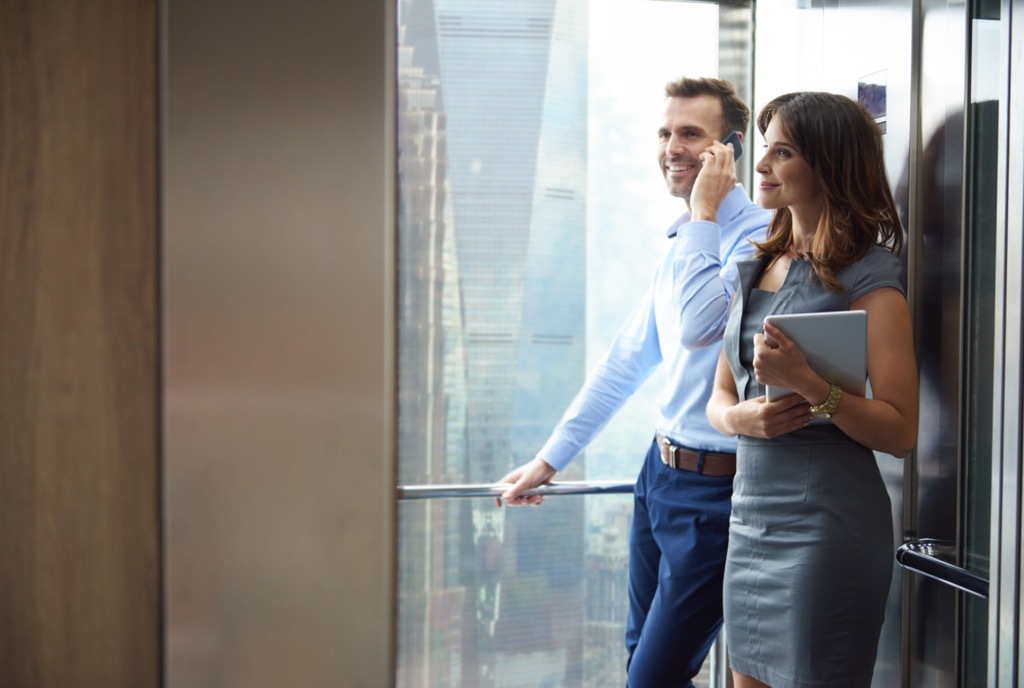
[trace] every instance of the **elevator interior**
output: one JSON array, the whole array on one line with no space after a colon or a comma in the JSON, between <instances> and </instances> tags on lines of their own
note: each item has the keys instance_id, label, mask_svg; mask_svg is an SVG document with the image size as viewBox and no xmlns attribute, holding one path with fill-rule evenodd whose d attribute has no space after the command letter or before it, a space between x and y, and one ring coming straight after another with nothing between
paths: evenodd
<instances>
[{"instance_id":1,"label":"elevator interior","mask_svg":"<svg viewBox=\"0 0 1024 688\"><path fill-rule=\"evenodd\" d=\"M227 3L217 12L202 3L168 1L166 5L166 121L163 219L165 292L165 567L172 584L188 577L191 588L169 587L166 599L166 685L197 685L192 678L231 674L227 685L268 685L267 657L301 669L313 682L346 675L327 638L340 638L351 647L381 646L390 653L387 592L394 536L389 505L393 503L393 380L387 370L393 313L393 73L394 15L364 16L323 1L285 12L270 2ZM955 564L986 575L992 589L987 603L897 568L876 674L878 686L1015 686L1021 649L1019 631L1021 244L1021 118L1021 3L771 0L754 4L751 92L754 109L782 91L807 89L884 94L877 118L886 130L887 161L909 232L908 270L922 377L922 442L906 462L879 456L893 501L897 541L931 537L954 543ZM366 31L343 46L326 28L359 15ZM338 185L361 189L373 207L332 197ZM346 71L347 95L334 91L336 70ZM355 589L374 593L360 600L346 596ZM281 186L271 167L289 172ZM350 256L339 270L329 257ZM339 353L366 365L338 363ZM345 575L361 584L345 591ZM343 141L331 131L349 125ZM366 337L350 337L355 322Z\"/></svg>"}]
</instances>

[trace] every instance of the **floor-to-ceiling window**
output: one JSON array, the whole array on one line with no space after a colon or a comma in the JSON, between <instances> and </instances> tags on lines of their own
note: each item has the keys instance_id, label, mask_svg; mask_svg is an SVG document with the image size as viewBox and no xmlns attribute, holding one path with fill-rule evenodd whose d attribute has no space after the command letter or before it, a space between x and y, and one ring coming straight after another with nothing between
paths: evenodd
<instances>
[{"instance_id":1,"label":"floor-to-ceiling window","mask_svg":"<svg viewBox=\"0 0 1024 688\"><path fill-rule=\"evenodd\" d=\"M593 364L651 278L654 262L666 246L665 227L686 208L666 193L655 160L655 134L667 80L718 73L718 7L707 3L595 0L530 0L514 3L481 3L474 0L400 0L398 5L399 345L399 482L404 485L493 483L540 448ZM540 509L498 509L492 499L443 499L403 502L399 511L398 684L405 686L620 686L624 684L627 540L633 503L629 495L552 497ZM562 478L633 479L649 440L656 378L648 383Z\"/></svg>"}]
</instances>

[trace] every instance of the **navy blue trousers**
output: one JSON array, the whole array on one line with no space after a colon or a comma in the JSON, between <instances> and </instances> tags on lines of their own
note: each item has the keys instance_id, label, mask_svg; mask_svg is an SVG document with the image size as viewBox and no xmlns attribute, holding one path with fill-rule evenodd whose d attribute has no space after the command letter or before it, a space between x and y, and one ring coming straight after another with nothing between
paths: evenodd
<instances>
[{"instance_id":1,"label":"navy blue trousers","mask_svg":"<svg viewBox=\"0 0 1024 688\"><path fill-rule=\"evenodd\" d=\"M699 671L722 624L722 584L727 547L732 477L714 477L672 468L662 463L657 443L653 441L635 485L635 505L629 552L629 590L630 606L626 629L628 688L671 688L692 686L692 679Z\"/></svg>"}]
</instances>

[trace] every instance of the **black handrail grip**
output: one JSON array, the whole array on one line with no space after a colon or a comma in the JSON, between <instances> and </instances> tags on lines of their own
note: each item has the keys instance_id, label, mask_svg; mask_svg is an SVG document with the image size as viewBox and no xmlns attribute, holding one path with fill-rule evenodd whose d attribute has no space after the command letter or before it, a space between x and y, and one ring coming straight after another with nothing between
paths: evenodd
<instances>
[{"instance_id":1,"label":"black handrail grip","mask_svg":"<svg viewBox=\"0 0 1024 688\"><path fill-rule=\"evenodd\" d=\"M989 583L987 579L944 560L941 556L952 557L956 550L954 543L936 539L925 538L907 542L897 549L896 560L903 567L911 571L928 577L968 593L987 599L989 591Z\"/></svg>"}]
</instances>

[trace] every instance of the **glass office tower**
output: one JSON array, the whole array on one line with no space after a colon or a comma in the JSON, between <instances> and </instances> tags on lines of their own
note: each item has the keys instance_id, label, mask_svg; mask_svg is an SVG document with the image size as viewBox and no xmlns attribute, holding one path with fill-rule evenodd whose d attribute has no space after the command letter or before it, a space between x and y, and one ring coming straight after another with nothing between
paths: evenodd
<instances>
[{"instance_id":1,"label":"glass office tower","mask_svg":"<svg viewBox=\"0 0 1024 688\"><path fill-rule=\"evenodd\" d=\"M399 263L399 481L406 484L492 482L534 456L584 377L587 95L587 20L585 0L534 0L498 4L464 0L405 0L399 4ZM404 505L400 514L399 685L460 686L579 685L584 663L583 633L564 631L585 625L583 502L573 498L552 500L541 510L498 510L492 500L442 500L426 505ZM569 474L583 470L579 459Z\"/></svg>"}]
</instances>

